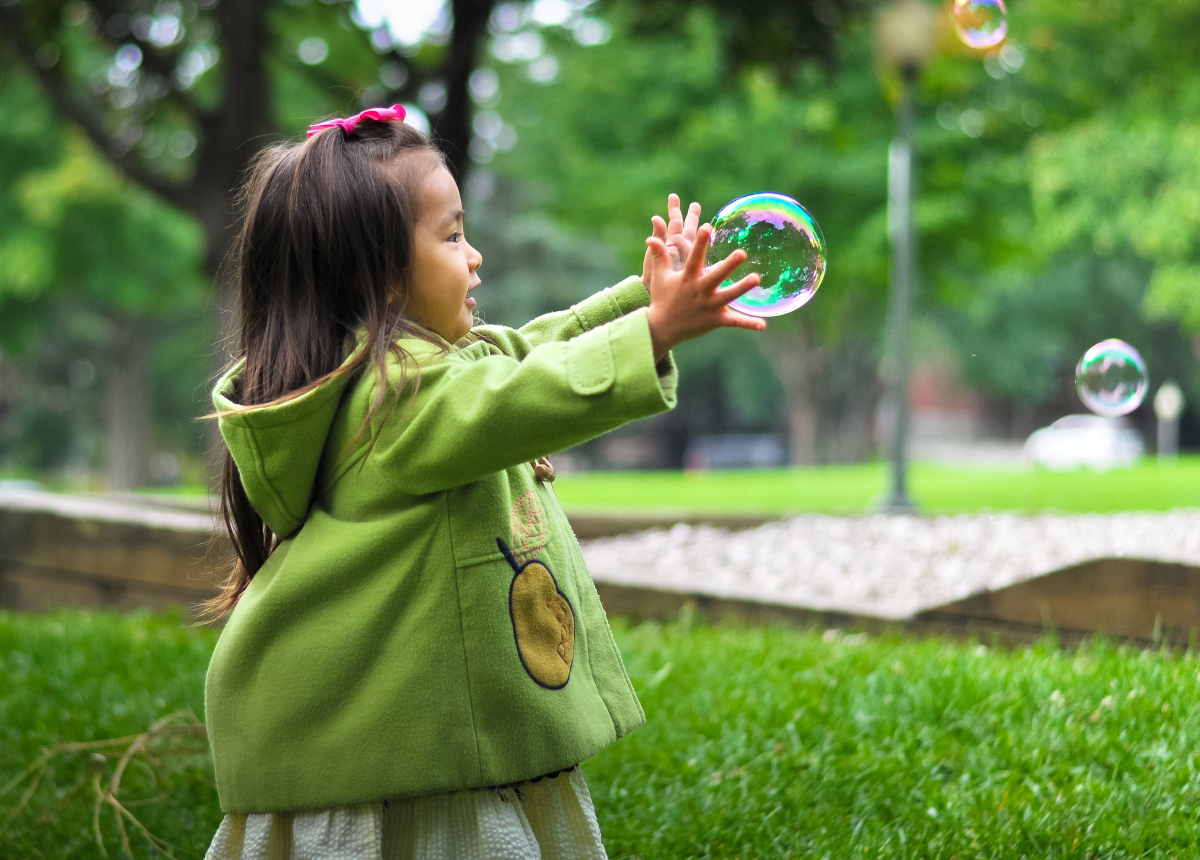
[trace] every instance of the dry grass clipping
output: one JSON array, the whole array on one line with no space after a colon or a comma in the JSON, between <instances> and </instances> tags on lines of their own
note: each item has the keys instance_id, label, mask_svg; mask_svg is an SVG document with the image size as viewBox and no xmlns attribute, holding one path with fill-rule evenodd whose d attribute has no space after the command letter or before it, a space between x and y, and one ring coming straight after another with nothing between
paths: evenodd
<instances>
[{"instance_id":1,"label":"dry grass clipping","mask_svg":"<svg viewBox=\"0 0 1200 860\"><path fill-rule=\"evenodd\" d=\"M126 820L146 837L153 846L170 860L179 860L167 849L175 847L154 836L133 814L127 806L147 802L138 800L124 805L119 798L121 779L128 765L136 759L157 763L170 756L193 755L208 752L206 727L189 708L166 715L151 725L148 730L138 735L95 741L64 743L42 749L40 756L0 789L0 800L28 780L28 785L15 805L0 824L0 835L7 833L9 826L25 808L34 794L52 759L57 755L92 750L90 782L95 794L92 819L93 833L103 856L109 856L100 830L100 818L103 807L108 804L113 810L124 853L132 860L133 856L126 826ZM110 755L114 755L121 750L111 777L105 786L104 777Z\"/></svg>"}]
</instances>

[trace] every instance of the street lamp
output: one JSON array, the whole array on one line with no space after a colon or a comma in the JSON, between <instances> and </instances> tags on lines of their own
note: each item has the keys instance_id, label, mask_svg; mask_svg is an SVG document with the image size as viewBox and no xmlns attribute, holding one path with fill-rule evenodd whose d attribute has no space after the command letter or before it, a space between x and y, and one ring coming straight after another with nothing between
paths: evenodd
<instances>
[{"instance_id":1,"label":"street lamp","mask_svg":"<svg viewBox=\"0 0 1200 860\"><path fill-rule=\"evenodd\" d=\"M1157 456L1160 461L1171 461L1177 457L1178 451L1179 420L1183 410L1184 400L1181 388L1171 380L1161 385L1153 401L1153 405L1157 420Z\"/></svg>"},{"instance_id":2,"label":"street lamp","mask_svg":"<svg viewBox=\"0 0 1200 860\"><path fill-rule=\"evenodd\" d=\"M935 10L921 0L900 0L878 11L875 24L877 58L882 69L899 72L901 86L896 135L889 147L888 170L888 236L891 249L891 261L884 375L886 394L895 422L890 454L890 488L879 507L882 511L892 513L916 513L916 508L907 491L906 481L909 422L909 316L912 286L914 279L916 247L913 225L914 167L914 88L921 69L933 52L936 33Z\"/></svg>"}]
</instances>

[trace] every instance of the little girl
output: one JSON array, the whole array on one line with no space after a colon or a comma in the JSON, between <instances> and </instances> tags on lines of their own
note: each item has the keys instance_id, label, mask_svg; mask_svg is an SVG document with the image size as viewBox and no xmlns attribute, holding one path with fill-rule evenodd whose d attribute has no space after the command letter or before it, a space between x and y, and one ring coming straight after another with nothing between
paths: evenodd
<instances>
[{"instance_id":1,"label":"little girl","mask_svg":"<svg viewBox=\"0 0 1200 860\"><path fill-rule=\"evenodd\" d=\"M210 860L265 858L603 858L605 853L580 764L645 720L571 529L550 487L554 474L545 456L674 405L676 377L669 349L723 325L761 330L765 324L725 306L759 282L754 274L723 290L718 286L745 258L740 250L708 269L703 265L712 228L699 225L697 203L684 219L672 194L669 225L655 215L643 274L517 330L476 324L473 312L482 256L465 240L459 192L441 154L395 107L314 125L306 142L275 146L260 156L244 194L245 221L239 239L240 359L217 384L213 397L227 449L220 510L236 552L236 567L207 609L211 618L230 613L207 671L205 710L224 819L207 853Z\"/></svg>"}]
</instances>

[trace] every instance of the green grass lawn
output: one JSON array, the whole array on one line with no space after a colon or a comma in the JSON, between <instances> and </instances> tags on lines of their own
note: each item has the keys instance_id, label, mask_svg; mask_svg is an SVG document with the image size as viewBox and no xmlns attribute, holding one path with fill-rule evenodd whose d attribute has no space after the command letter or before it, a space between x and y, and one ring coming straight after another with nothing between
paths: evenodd
<instances>
[{"instance_id":1,"label":"green grass lawn","mask_svg":"<svg viewBox=\"0 0 1200 860\"><path fill-rule=\"evenodd\" d=\"M860 514L870 511L880 497L888 477L885 463L774 470L591 472L560 475L554 487L567 509L580 512L653 510L690 514L734 513L772 515L807 512L838 514ZM1082 470L1064 473L1014 468L969 468L917 463L910 469L910 491L923 513L946 514L1002 510L1020 512L1054 511L1076 513L1128 511L1161 511L1181 507L1200 507L1200 456L1191 455L1161 466L1151 458L1136 467L1099 473ZM141 493L200 497L205 487L191 484L172 488L147 488ZM52 489L67 489L47 480ZM13 474L2 477L30 477Z\"/></svg>"},{"instance_id":2,"label":"green grass lawn","mask_svg":"<svg viewBox=\"0 0 1200 860\"><path fill-rule=\"evenodd\" d=\"M1192 653L1147 652L1096 643L1068 652L1047 643L1014 651L901 637L834 636L785 630L689 626L685 620L672 625L617 623L616 635L649 718L646 725L584 765L612 858L937 858L1183 858L1200 853L1200 662ZM49 744L135 734L167 712L188 707L201 714L203 674L215 634L184 628L178 616L63 612L43 617L0 611L0 787ZM0 837L0 858L100 858L92 833L92 773L111 774L114 764L81 752L56 759L26 808ZM176 846L179 859L201 857L221 817L206 755L196 755L159 765L130 765L120 796L152 832ZM111 809L98 819L111 856L121 856ZM144 837L130 834L135 857L154 857ZM0 799L1 826L24 784Z\"/></svg>"},{"instance_id":3,"label":"green grass lawn","mask_svg":"<svg viewBox=\"0 0 1200 860\"><path fill-rule=\"evenodd\" d=\"M857 515L870 509L884 489L887 473L884 463L799 469L696 472L592 472L561 475L554 486L563 505L572 510L655 509L694 513L752 513L773 514L807 512ZM1133 468L1097 473L1082 471L1055 473L1038 470L966 468L917 463L910 471L910 491L922 511L929 513L969 513L984 510L1039 511L1048 510L1077 513L1133 510L1160 511L1180 507L1200 507L1200 457L1190 456L1160 467L1153 459Z\"/></svg>"}]
</instances>

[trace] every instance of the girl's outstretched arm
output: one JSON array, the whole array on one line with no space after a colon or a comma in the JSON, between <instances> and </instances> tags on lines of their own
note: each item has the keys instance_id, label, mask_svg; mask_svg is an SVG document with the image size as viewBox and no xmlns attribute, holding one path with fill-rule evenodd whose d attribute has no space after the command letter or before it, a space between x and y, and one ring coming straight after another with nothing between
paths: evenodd
<instances>
[{"instance_id":1,"label":"girl's outstretched arm","mask_svg":"<svg viewBox=\"0 0 1200 860\"><path fill-rule=\"evenodd\" d=\"M369 463L378 474L404 494L419 495L450 489L591 439L630 421L671 409L675 404L676 373L670 362L656 366L646 310L640 309L568 340L540 344L521 360L498 352L487 343L475 343L422 366L418 384L413 374L396 407L385 411L373 426ZM392 386L400 382L398 367ZM360 396L370 397L369 387Z\"/></svg>"},{"instance_id":2,"label":"girl's outstretched arm","mask_svg":"<svg viewBox=\"0 0 1200 860\"><path fill-rule=\"evenodd\" d=\"M594 328L603 325L649 304L649 293L640 278L630 277L612 287L604 289L567 309L542 315L518 329L492 325L477 326L472 331L495 344L507 354L521 361L534 348L544 343L568 340Z\"/></svg>"}]
</instances>

